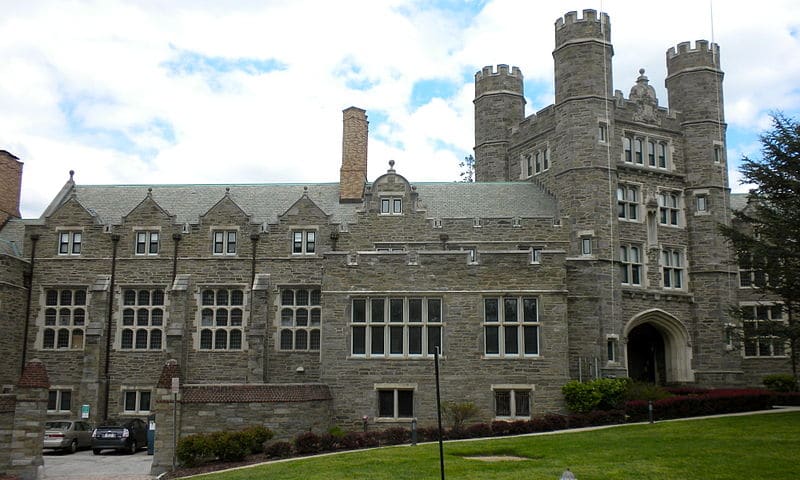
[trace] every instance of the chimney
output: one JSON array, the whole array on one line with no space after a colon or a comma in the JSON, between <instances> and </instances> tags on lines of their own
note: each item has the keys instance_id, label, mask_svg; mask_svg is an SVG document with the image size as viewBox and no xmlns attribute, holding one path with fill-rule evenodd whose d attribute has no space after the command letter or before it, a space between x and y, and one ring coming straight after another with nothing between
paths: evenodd
<instances>
[{"instance_id":1,"label":"chimney","mask_svg":"<svg viewBox=\"0 0 800 480\"><path fill-rule=\"evenodd\" d=\"M340 172L340 203L357 203L363 201L364 189L367 178L367 158L368 122L365 110L355 107L349 107L343 111L343 131L342 162Z\"/></svg>"},{"instance_id":2,"label":"chimney","mask_svg":"<svg viewBox=\"0 0 800 480\"><path fill-rule=\"evenodd\" d=\"M22 171L23 163L14 155L4 150L0 150L0 228L11 218L18 218L21 216L20 211L20 202Z\"/></svg>"}]
</instances>

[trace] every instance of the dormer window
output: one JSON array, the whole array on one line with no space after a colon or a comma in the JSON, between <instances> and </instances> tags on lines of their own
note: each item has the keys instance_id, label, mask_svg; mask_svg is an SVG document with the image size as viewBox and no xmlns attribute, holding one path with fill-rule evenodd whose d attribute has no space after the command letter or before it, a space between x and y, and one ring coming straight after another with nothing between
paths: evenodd
<instances>
[{"instance_id":1,"label":"dormer window","mask_svg":"<svg viewBox=\"0 0 800 480\"><path fill-rule=\"evenodd\" d=\"M237 230L215 230L212 234L213 243L212 250L214 255L236 255L237 249Z\"/></svg>"},{"instance_id":2,"label":"dormer window","mask_svg":"<svg viewBox=\"0 0 800 480\"><path fill-rule=\"evenodd\" d=\"M296 230L298 231L293 231L292 254L295 255L314 255L316 251L316 230Z\"/></svg>"},{"instance_id":3,"label":"dormer window","mask_svg":"<svg viewBox=\"0 0 800 480\"><path fill-rule=\"evenodd\" d=\"M82 239L82 231L60 231L59 236L58 255L81 255Z\"/></svg>"},{"instance_id":4,"label":"dormer window","mask_svg":"<svg viewBox=\"0 0 800 480\"><path fill-rule=\"evenodd\" d=\"M136 234L135 255L157 255L159 250L159 231L137 231Z\"/></svg>"},{"instance_id":5,"label":"dormer window","mask_svg":"<svg viewBox=\"0 0 800 480\"><path fill-rule=\"evenodd\" d=\"M380 213L383 215L400 215L403 213L402 204L402 198L396 197L382 197L381 200L381 208Z\"/></svg>"}]
</instances>

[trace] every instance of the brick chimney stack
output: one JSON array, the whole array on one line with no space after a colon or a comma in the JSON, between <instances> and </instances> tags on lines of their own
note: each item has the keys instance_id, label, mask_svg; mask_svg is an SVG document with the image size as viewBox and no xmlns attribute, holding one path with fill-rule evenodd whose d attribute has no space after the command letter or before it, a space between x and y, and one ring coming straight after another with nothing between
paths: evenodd
<instances>
[{"instance_id":1,"label":"brick chimney stack","mask_svg":"<svg viewBox=\"0 0 800 480\"><path fill-rule=\"evenodd\" d=\"M364 189L367 178L367 160L368 122L365 110L355 107L349 107L343 111L343 131L342 162L340 172L340 203L354 203L363 201Z\"/></svg>"},{"instance_id":2,"label":"brick chimney stack","mask_svg":"<svg viewBox=\"0 0 800 480\"><path fill-rule=\"evenodd\" d=\"M14 155L4 150L0 150L0 228L11 218L18 218L21 216L20 211L20 201L21 189L22 169L23 163Z\"/></svg>"}]
</instances>

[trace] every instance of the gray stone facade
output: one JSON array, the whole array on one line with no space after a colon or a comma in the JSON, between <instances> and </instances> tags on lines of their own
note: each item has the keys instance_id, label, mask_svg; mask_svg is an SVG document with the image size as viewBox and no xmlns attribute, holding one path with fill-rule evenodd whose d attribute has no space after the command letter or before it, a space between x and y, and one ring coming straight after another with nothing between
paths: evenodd
<instances>
[{"instance_id":1,"label":"gray stone facade","mask_svg":"<svg viewBox=\"0 0 800 480\"><path fill-rule=\"evenodd\" d=\"M158 382L165 363L172 358L185 393L220 386L238 392L322 385L330 396L292 403L269 395L250 401L206 400L182 403L180 433L262 424L289 438L298 428L361 427L364 418L378 428L436 421L433 352L440 346L443 400L475 402L484 420L520 418L564 409L560 387L570 379L625 375L649 382L714 386L758 385L766 373L788 370L787 358L746 354L726 337L730 308L753 291L740 289L738 271L716 225L730 219L719 47L701 41L667 51L669 107L660 105L642 70L627 98L612 86L610 24L607 16L587 9L580 19L574 11L555 22L555 104L525 118L521 71L504 66L482 68L475 76L475 154L477 183L412 183L390 164L386 174L366 184L366 113L354 107L346 109L342 182L306 185L248 185L96 186L76 184L72 176L39 220L10 219L0 237L23 248L0 256L10 272L0 285L2 326L12 333L0 340L4 355L20 356L21 326L28 322L27 349L47 366L52 390L71 394L69 409L51 408L49 416L77 416L81 405L90 405L93 419L125 415L166 414L170 392ZM26 307L25 271L32 271L30 305Z\"/></svg>"}]
</instances>

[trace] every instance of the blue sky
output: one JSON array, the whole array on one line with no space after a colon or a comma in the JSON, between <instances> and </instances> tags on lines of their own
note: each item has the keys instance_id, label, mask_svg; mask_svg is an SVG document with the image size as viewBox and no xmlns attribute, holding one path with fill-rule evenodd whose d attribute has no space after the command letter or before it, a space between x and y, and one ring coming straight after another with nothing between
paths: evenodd
<instances>
[{"instance_id":1,"label":"blue sky","mask_svg":"<svg viewBox=\"0 0 800 480\"><path fill-rule=\"evenodd\" d=\"M76 181L85 184L336 182L341 158L341 110L353 105L366 109L370 120L369 177L374 180L394 158L397 170L413 181L457 181L460 161L473 150L473 74L484 66L502 63L519 66L524 75L528 115L553 102L553 22L567 11L591 8L608 12L611 18L614 84L626 97L641 68L645 68L662 106L668 104L664 83L666 50L680 42L707 39L720 43L732 188L742 191L735 168L741 155L758 156L758 134L769 127L769 112L779 110L798 118L800 111L800 2L769 0L746 4L717 0L650 2L627 0L586 1L450 0L325 1L321 0L119 1L0 0L0 48L5 72L0 79L0 146L24 161L23 216L38 217L74 169Z\"/></svg>"}]
</instances>

